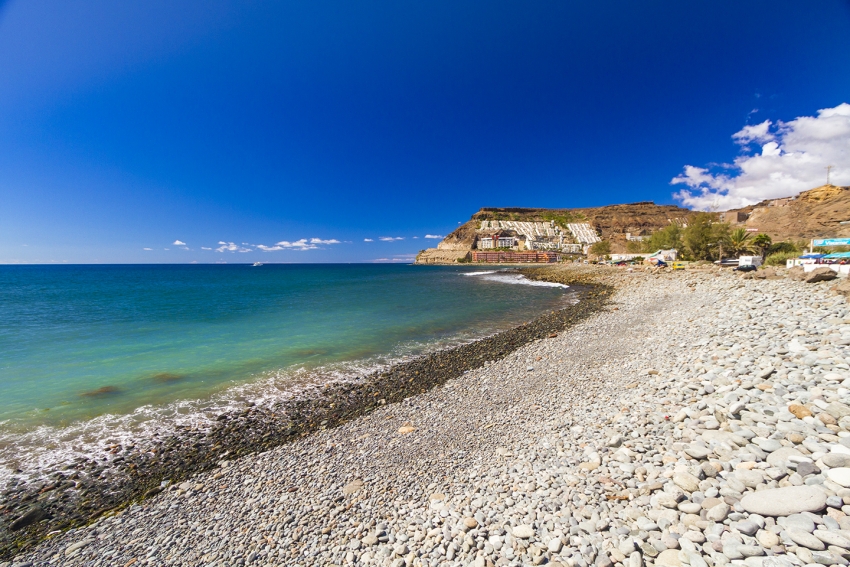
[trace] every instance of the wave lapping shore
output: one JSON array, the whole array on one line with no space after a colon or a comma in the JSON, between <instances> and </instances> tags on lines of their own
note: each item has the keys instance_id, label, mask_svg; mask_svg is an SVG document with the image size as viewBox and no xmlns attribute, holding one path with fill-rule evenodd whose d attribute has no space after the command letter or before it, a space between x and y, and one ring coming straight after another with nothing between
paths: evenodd
<instances>
[{"instance_id":1,"label":"wave lapping shore","mask_svg":"<svg viewBox=\"0 0 850 567\"><path fill-rule=\"evenodd\" d=\"M34 545L49 533L82 525L103 514L137 500L152 496L195 473L213 468L221 461L264 451L324 428L333 427L378 408L424 392L487 362L500 359L524 345L559 332L594 313L607 302L611 289L603 285L590 287L577 285L564 296L567 306L542 315L527 323L474 341L439 350L382 368L363 376L347 376L322 382L307 383L296 389L272 396L260 403L249 402L241 408L225 411L207 422L163 430L148 438L135 438L130 443L107 445L107 451L79 457L28 481L13 479L0 496L0 558ZM522 277L516 273L506 277Z\"/></svg>"},{"instance_id":2,"label":"wave lapping shore","mask_svg":"<svg viewBox=\"0 0 850 567\"><path fill-rule=\"evenodd\" d=\"M308 565L455 566L526 565L711 567L730 564L752 567L847 564L850 553L850 313L843 297L829 295L829 283L807 284L785 280L743 280L711 270L666 274L611 272L603 279L617 284L613 305L553 338L541 338L427 391L260 454L219 462L216 469L166 487L164 492L84 527L64 532L13 560L21 564L116 565Z\"/></svg>"}]
</instances>

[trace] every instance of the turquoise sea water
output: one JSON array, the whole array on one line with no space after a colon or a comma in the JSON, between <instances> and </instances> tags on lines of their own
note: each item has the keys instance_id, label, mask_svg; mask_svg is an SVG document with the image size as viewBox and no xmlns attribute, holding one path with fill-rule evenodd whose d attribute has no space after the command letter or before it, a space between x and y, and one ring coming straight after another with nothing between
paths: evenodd
<instances>
[{"instance_id":1,"label":"turquoise sea water","mask_svg":"<svg viewBox=\"0 0 850 567\"><path fill-rule=\"evenodd\" d=\"M152 420L160 426L169 420L217 410L235 400L276 396L300 383L364 372L373 367L439 347L487 335L564 305L571 297L569 289L531 284L516 274L450 267L394 265L162 265L158 266L0 266L0 458L26 444L37 446L79 441L75 436L87 436L90 442L116 428L131 428Z\"/></svg>"}]
</instances>

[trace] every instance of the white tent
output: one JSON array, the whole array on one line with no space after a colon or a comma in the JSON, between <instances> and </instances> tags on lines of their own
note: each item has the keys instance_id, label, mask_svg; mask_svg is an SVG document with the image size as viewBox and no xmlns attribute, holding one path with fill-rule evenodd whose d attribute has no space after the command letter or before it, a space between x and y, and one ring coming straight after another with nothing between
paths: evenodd
<instances>
[{"instance_id":1,"label":"white tent","mask_svg":"<svg viewBox=\"0 0 850 567\"><path fill-rule=\"evenodd\" d=\"M654 263L660 260L665 262L671 262L676 261L678 253L677 249L670 249L668 250L660 250L646 257L646 260Z\"/></svg>"}]
</instances>

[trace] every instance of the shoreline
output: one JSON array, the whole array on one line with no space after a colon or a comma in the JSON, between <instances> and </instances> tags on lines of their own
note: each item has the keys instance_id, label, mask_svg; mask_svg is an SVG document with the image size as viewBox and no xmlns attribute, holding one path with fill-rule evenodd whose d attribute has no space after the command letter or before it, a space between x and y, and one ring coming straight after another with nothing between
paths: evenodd
<instances>
[{"instance_id":1,"label":"shoreline","mask_svg":"<svg viewBox=\"0 0 850 567\"><path fill-rule=\"evenodd\" d=\"M850 554L850 305L826 283L745 279L715 269L665 273L570 269L565 277L598 277L616 288L607 306L553 338L530 342L510 354L426 391L262 453L219 462L217 467L77 529L70 529L13 558L18 564L215 566L291 567L517 567L522 564L561 567L801 567L811 564L848 565Z\"/></svg>"},{"instance_id":2,"label":"shoreline","mask_svg":"<svg viewBox=\"0 0 850 567\"><path fill-rule=\"evenodd\" d=\"M163 489L195 474L212 469L223 459L232 459L262 452L322 430L336 427L379 408L428 391L489 362L497 361L530 343L559 333L603 308L614 291L610 286L594 284L586 280L571 283L582 285L579 303L543 315L529 322L472 342L426 354L367 375L358 380L333 382L306 388L298 397L263 408L249 403L243 410L220 414L211 430L185 430L162 439L151 439L145 451L120 456L107 463L77 459L54 476L55 481L7 488L0 499L0 558L9 557L30 548L51 534L83 525L106 513L155 495Z\"/></svg>"}]
</instances>

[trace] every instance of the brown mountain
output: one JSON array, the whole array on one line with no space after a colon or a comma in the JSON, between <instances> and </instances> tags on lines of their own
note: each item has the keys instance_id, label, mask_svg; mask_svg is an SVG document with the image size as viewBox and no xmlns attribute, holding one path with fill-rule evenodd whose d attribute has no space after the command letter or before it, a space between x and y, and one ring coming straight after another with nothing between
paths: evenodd
<instances>
[{"instance_id":1,"label":"brown mountain","mask_svg":"<svg viewBox=\"0 0 850 567\"><path fill-rule=\"evenodd\" d=\"M476 232L484 220L501 220L545 222L554 221L563 228L568 223L589 223L603 239L611 241L614 251L625 251L626 233L639 234L648 234L673 222L683 223L694 212L687 209L672 205L657 205L649 201L627 204L610 205L601 207L552 209L534 208L483 208L473 215L471 219L446 237L436 248L425 250L418 255L416 263L454 263L472 250L476 237Z\"/></svg>"},{"instance_id":2,"label":"brown mountain","mask_svg":"<svg viewBox=\"0 0 850 567\"><path fill-rule=\"evenodd\" d=\"M675 222L685 224L694 211L671 205L657 205L652 202L634 203L585 208L544 209L538 208L483 208L473 215L471 219L446 237L436 248L425 250L417 256L417 263L454 263L468 254L475 244L477 231L484 220L540 221L554 221L564 229L567 223L589 223L600 237L611 242L613 252L624 252L626 248L626 234L645 235ZM826 185L799 194L795 197L769 200L751 206L719 213L720 220L728 222L735 228L742 227L769 234L774 242L818 238L850 238L850 187Z\"/></svg>"},{"instance_id":3,"label":"brown mountain","mask_svg":"<svg viewBox=\"0 0 850 567\"><path fill-rule=\"evenodd\" d=\"M831 185L826 185L801 193L795 197L765 201L755 205L722 213L721 217L731 223L734 228L740 226L766 233L775 241L820 238L840 237L845 238L850 237L850 187L842 187Z\"/></svg>"}]
</instances>

